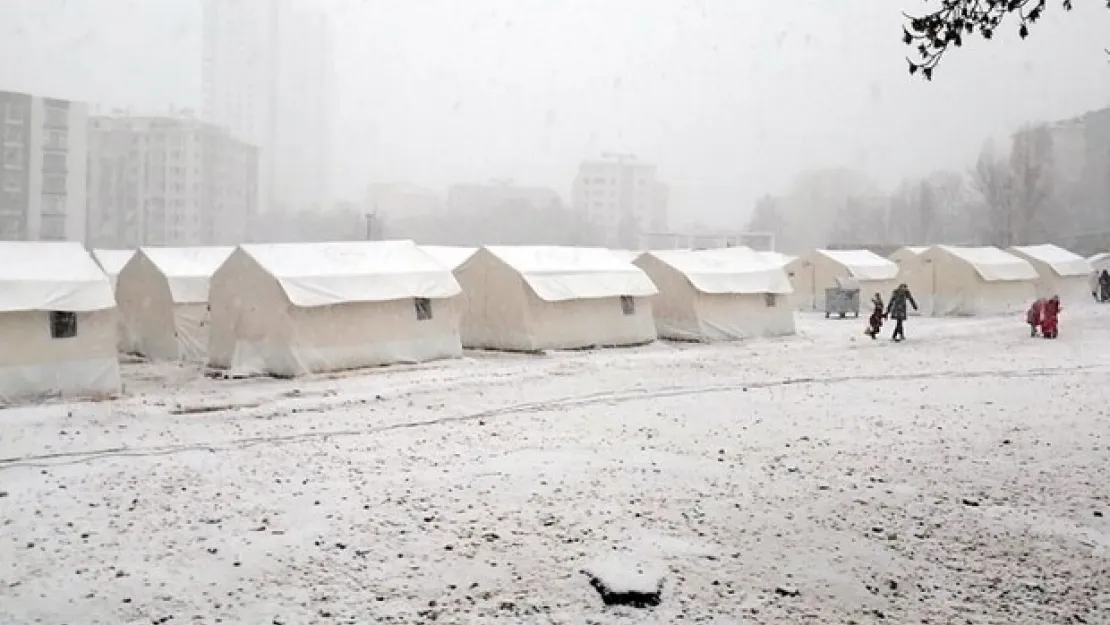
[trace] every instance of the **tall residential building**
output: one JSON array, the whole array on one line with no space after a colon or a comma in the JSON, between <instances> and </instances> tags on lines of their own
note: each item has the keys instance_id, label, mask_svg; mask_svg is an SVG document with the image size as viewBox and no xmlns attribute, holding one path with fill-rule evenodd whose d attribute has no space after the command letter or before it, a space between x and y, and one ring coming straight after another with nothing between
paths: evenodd
<instances>
[{"instance_id":1,"label":"tall residential building","mask_svg":"<svg viewBox=\"0 0 1110 625\"><path fill-rule=\"evenodd\" d=\"M642 234L666 230L669 187L656 179L656 165L642 162L629 155L616 155L582 162L573 185L572 206L583 218L600 229L607 245L614 247L631 247L636 245Z\"/></svg>"},{"instance_id":2,"label":"tall residential building","mask_svg":"<svg viewBox=\"0 0 1110 625\"><path fill-rule=\"evenodd\" d=\"M332 54L330 26L326 14L305 0L205 0L203 8L203 119L228 128L233 136L260 148L260 208L263 212L280 205L291 210L329 203L331 159Z\"/></svg>"},{"instance_id":3,"label":"tall residential building","mask_svg":"<svg viewBox=\"0 0 1110 625\"><path fill-rule=\"evenodd\" d=\"M230 136L225 129L188 117L122 117L92 117L90 124L88 204L88 245L95 247L136 247L142 245L174 245L178 246L236 244L246 240L247 224L257 205L258 154L256 148Z\"/></svg>"},{"instance_id":4,"label":"tall residential building","mask_svg":"<svg viewBox=\"0 0 1110 625\"><path fill-rule=\"evenodd\" d=\"M61 240L84 241L86 226L86 140L88 112L87 104L10 92L0 91L0 240Z\"/></svg>"}]
</instances>

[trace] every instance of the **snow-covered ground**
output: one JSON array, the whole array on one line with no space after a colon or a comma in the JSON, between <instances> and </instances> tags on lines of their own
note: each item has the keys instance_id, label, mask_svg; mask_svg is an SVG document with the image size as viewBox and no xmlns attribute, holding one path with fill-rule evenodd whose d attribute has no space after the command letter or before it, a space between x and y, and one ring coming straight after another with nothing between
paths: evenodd
<instances>
[{"instance_id":1,"label":"snow-covered ground","mask_svg":"<svg viewBox=\"0 0 1110 625\"><path fill-rule=\"evenodd\" d=\"M668 623L697 621L727 623L1110 623L1110 431L1110 309L1065 310L1059 341L1031 340L1021 319L910 320L904 345L862 336L863 321L800 316L798 338L715 346L658 344L641 348L529 356L478 353L459 361L358 372L306 380L211 380L188 368L127 365L127 397L102 404L56 404L0 412L0 624L229 623ZM604 607L582 570L598 563L664 572L663 602L656 608Z\"/></svg>"}]
</instances>

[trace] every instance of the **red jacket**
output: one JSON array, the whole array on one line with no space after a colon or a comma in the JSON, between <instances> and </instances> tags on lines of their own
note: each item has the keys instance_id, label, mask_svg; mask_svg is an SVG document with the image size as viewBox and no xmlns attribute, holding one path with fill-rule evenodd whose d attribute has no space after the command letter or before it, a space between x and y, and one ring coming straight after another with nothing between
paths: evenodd
<instances>
[{"instance_id":1,"label":"red jacket","mask_svg":"<svg viewBox=\"0 0 1110 625\"><path fill-rule=\"evenodd\" d=\"M1042 298L1035 300L1028 310L1026 318L1029 325L1039 325L1041 321L1044 310L1048 301Z\"/></svg>"}]
</instances>

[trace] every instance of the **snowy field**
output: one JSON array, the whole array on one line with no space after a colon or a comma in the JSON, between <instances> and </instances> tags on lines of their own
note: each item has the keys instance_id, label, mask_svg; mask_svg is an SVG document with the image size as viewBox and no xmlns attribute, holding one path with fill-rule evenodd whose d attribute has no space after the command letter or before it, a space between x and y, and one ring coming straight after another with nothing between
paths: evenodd
<instances>
[{"instance_id":1,"label":"snowy field","mask_svg":"<svg viewBox=\"0 0 1110 625\"><path fill-rule=\"evenodd\" d=\"M554 623L1110 623L1110 308L1065 309L1059 341L1031 340L1021 319L909 320L903 345L862 336L863 321L800 317L798 338L714 346L658 344L641 348L528 356L476 353L461 361L367 371L305 380L210 380L187 368L126 365L127 397L111 403L48 405L0 412L0 624L59 624ZM581 570L600 561L628 569L640 566L665 572L661 606L653 608L605 607Z\"/></svg>"}]
</instances>

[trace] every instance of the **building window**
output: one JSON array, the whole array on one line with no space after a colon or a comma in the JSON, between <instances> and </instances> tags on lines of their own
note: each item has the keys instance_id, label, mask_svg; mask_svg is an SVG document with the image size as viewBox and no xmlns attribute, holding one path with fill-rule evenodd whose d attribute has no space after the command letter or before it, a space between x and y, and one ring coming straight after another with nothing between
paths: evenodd
<instances>
[{"instance_id":1,"label":"building window","mask_svg":"<svg viewBox=\"0 0 1110 625\"><path fill-rule=\"evenodd\" d=\"M768 307L777 307L777 298L776 294L772 293L765 293L764 295L765 305Z\"/></svg>"},{"instance_id":2,"label":"building window","mask_svg":"<svg viewBox=\"0 0 1110 625\"><path fill-rule=\"evenodd\" d=\"M430 299L426 298L415 298L415 307L417 320L421 321L433 319L432 303Z\"/></svg>"},{"instance_id":3,"label":"building window","mask_svg":"<svg viewBox=\"0 0 1110 625\"><path fill-rule=\"evenodd\" d=\"M67 198L65 194L53 195L44 195L41 198L41 211L43 215L59 215L64 216L67 211Z\"/></svg>"},{"instance_id":4,"label":"building window","mask_svg":"<svg viewBox=\"0 0 1110 625\"><path fill-rule=\"evenodd\" d=\"M24 134L21 126L9 124L5 126L3 140L9 142L22 143Z\"/></svg>"},{"instance_id":5,"label":"building window","mask_svg":"<svg viewBox=\"0 0 1110 625\"><path fill-rule=\"evenodd\" d=\"M68 133L64 130L58 130L48 130L45 137L44 146L47 149L62 150L67 150L68 138Z\"/></svg>"},{"instance_id":6,"label":"building window","mask_svg":"<svg viewBox=\"0 0 1110 625\"><path fill-rule=\"evenodd\" d=\"M63 108L46 107L44 110L44 127L55 128L66 128L68 125L68 110Z\"/></svg>"},{"instance_id":7,"label":"building window","mask_svg":"<svg viewBox=\"0 0 1110 625\"><path fill-rule=\"evenodd\" d=\"M67 156L65 153L51 152L43 152L43 172L54 172L64 174L67 170Z\"/></svg>"},{"instance_id":8,"label":"building window","mask_svg":"<svg viewBox=\"0 0 1110 625\"><path fill-rule=\"evenodd\" d=\"M44 173L42 183L42 192L45 194L66 194L66 175L57 173Z\"/></svg>"},{"instance_id":9,"label":"building window","mask_svg":"<svg viewBox=\"0 0 1110 625\"><path fill-rule=\"evenodd\" d=\"M54 311L50 313L50 323L51 337L54 339L63 339L75 337L77 332L77 321L76 314L72 312L60 312Z\"/></svg>"},{"instance_id":10,"label":"building window","mask_svg":"<svg viewBox=\"0 0 1110 625\"><path fill-rule=\"evenodd\" d=\"M621 296L620 299L621 308L624 315L629 316L635 314L635 299L631 296Z\"/></svg>"},{"instance_id":11,"label":"building window","mask_svg":"<svg viewBox=\"0 0 1110 625\"><path fill-rule=\"evenodd\" d=\"M21 169L23 164L23 151L19 148L11 147L3 148L3 165L10 168Z\"/></svg>"},{"instance_id":12,"label":"building window","mask_svg":"<svg viewBox=\"0 0 1110 625\"><path fill-rule=\"evenodd\" d=\"M21 180L21 176L14 172L8 171L3 173L3 190L10 192L17 193L22 190Z\"/></svg>"}]
</instances>

